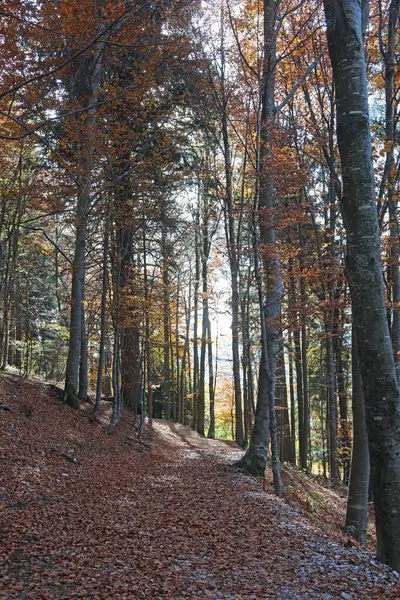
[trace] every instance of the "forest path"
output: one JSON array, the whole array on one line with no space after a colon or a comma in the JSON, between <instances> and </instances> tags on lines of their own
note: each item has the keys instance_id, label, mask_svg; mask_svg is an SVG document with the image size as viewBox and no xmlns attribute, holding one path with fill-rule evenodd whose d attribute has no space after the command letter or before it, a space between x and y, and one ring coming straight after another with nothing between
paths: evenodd
<instances>
[{"instance_id":1,"label":"forest path","mask_svg":"<svg viewBox=\"0 0 400 600\"><path fill-rule=\"evenodd\" d=\"M9 403L15 411L0 411L0 450L1 454L0 517L1 532L0 556L0 598L10 600L75 599L80 598L105 600L140 599L193 599L254 600L272 598L279 600L313 599L318 600L343 599L400 598L399 579L392 571L374 562L372 554L354 547L348 549L324 535L318 528L311 526L298 510L262 490L261 481L224 469L241 454L233 445L219 441L207 440L180 426L160 421L154 422L154 432L146 445L138 444L132 436L132 418L127 414L113 436L104 435L104 426L92 423L83 411L74 412L64 406L36 383L24 382L17 391L11 383L1 387L0 401Z\"/></svg>"},{"instance_id":2,"label":"forest path","mask_svg":"<svg viewBox=\"0 0 400 600\"><path fill-rule=\"evenodd\" d=\"M263 492L260 480L225 470L225 466L238 458L242 453L224 442L204 439L193 432L178 425L158 423L155 429L170 431L179 436L182 446L181 451L166 465L159 479L170 485L167 513L171 518L168 539L175 539L177 549L182 541L182 532L188 531L184 536L187 551L173 556L172 572L176 572L180 589L187 592L174 597L205 598L232 600L270 598L278 600L313 599L318 600L376 598L400 598L400 585L389 585L398 580L389 569L377 564L371 553L354 547L348 548L332 540L302 518L299 510L291 507L271 494Z\"/></svg>"}]
</instances>

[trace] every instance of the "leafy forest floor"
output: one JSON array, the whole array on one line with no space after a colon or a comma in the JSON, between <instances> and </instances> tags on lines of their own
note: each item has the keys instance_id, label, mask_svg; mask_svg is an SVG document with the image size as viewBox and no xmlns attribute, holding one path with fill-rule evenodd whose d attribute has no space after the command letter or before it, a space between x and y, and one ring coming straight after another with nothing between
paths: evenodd
<instances>
[{"instance_id":1,"label":"leafy forest floor","mask_svg":"<svg viewBox=\"0 0 400 600\"><path fill-rule=\"evenodd\" d=\"M353 545L341 526L344 506L343 492L332 490L292 469L283 471L288 496L283 501L273 496L270 473L265 492L261 480L225 470L241 453L233 443L203 439L193 432L178 425L157 420L153 432L146 432L141 442L135 437L133 415L125 414L114 436L105 435L106 423L90 422L89 410L73 411L62 404L52 388L35 379L21 379L11 374L3 374L0 384L0 500L1 504L0 577L0 598L10 600L39 599L194 599L201 598L230 600L274 598L278 600L400 598L400 579L393 571L375 562L373 553Z\"/></svg>"}]
</instances>

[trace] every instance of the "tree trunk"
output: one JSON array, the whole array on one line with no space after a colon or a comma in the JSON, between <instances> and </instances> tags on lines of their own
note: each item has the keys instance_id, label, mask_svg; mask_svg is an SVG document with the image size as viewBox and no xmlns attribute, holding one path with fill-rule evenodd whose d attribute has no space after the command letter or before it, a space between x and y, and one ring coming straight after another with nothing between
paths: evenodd
<instances>
[{"instance_id":1,"label":"tree trunk","mask_svg":"<svg viewBox=\"0 0 400 600\"><path fill-rule=\"evenodd\" d=\"M296 328L293 332L294 345L296 380L296 390L298 414L298 429L299 451L299 464L302 465L307 462L306 457L306 447L303 435L304 431L304 414L303 391L303 373L301 359L301 350L300 331Z\"/></svg>"},{"instance_id":2,"label":"tree trunk","mask_svg":"<svg viewBox=\"0 0 400 600\"><path fill-rule=\"evenodd\" d=\"M333 336L332 325L330 322L326 328L326 354L327 376L328 404L328 418L329 440L329 464L330 478L335 484L339 483L338 461L337 452L337 407L335 381L335 367L332 334Z\"/></svg>"},{"instance_id":3,"label":"tree trunk","mask_svg":"<svg viewBox=\"0 0 400 600\"><path fill-rule=\"evenodd\" d=\"M301 260L301 267L302 275L300 279L300 295L302 311L301 316L301 368L303 384L302 388L303 396L303 418L302 431L303 451L301 457L301 461L300 468L306 471L308 470L309 438L310 418L309 403L308 380L308 369L307 346L306 309L306 294L303 265Z\"/></svg>"},{"instance_id":4,"label":"tree trunk","mask_svg":"<svg viewBox=\"0 0 400 600\"><path fill-rule=\"evenodd\" d=\"M386 156L384 174L384 180L386 181L387 199L389 210L390 244L390 270L392 310L391 335L396 372L398 383L400 380L400 262L399 230L397 210L398 204L395 194L396 170L395 150L396 138L396 123L394 106L395 96L395 64L396 36L398 32L399 21L400 0L390 0L387 42L386 49L382 48L384 65L385 91L385 138Z\"/></svg>"},{"instance_id":5,"label":"tree trunk","mask_svg":"<svg viewBox=\"0 0 400 600\"><path fill-rule=\"evenodd\" d=\"M249 324L248 313L248 308L249 304L248 299L248 292L246 295L247 300L243 297L241 304L242 337L242 343L243 347L242 354L243 390L244 423L244 443L247 447L251 431L251 418L252 414L251 405L251 394L252 376L251 369Z\"/></svg>"},{"instance_id":6,"label":"tree trunk","mask_svg":"<svg viewBox=\"0 0 400 600\"><path fill-rule=\"evenodd\" d=\"M235 406L235 441L240 447L244 447L243 411L242 404L241 384L240 375L239 331L239 302L238 279L238 273L235 265L231 265L231 281L232 303L232 323L231 327L232 335L232 352L233 368L234 384Z\"/></svg>"},{"instance_id":7,"label":"tree trunk","mask_svg":"<svg viewBox=\"0 0 400 600\"><path fill-rule=\"evenodd\" d=\"M166 227L165 223L162 223L162 262L163 302L163 399L164 417L167 421L171 419L171 381L170 358L170 305L169 282L169 277L168 256L166 234Z\"/></svg>"},{"instance_id":8,"label":"tree trunk","mask_svg":"<svg viewBox=\"0 0 400 600\"><path fill-rule=\"evenodd\" d=\"M77 395L78 391L78 378L80 359L82 324L82 308L84 284L85 272L87 217L87 213L90 201L88 188L84 190L78 201L77 222L77 228L75 244L75 250L72 269L71 304L71 308L69 330L69 340L67 361L66 368L65 391L64 399L67 404L75 409L79 409L79 404ZM89 179L86 184L89 186Z\"/></svg>"},{"instance_id":9,"label":"tree trunk","mask_svg":"<svg viewBox=\"0 0 400 600\"><path fill-rule=\"evenodd\" d=\"M84 294L87 226L88 214L90 204L91 184L93 164L94 142L96 119L96 108L92 108L88 110L88 119L85 138L79 157L80 162L79 169L79 183L80 191L77 202L75 248L72 268L71 305L68 352L66 369L64 399L72 408L79 409L78 394L78 375L80 360L82 321L81 313ZM96 103L101 83L102 60L104 47L107 42L103 40L95 44L94 48L90 95L87 104L89 106ZM81 94L81 90L74 90L78 99ZM102 24L99 29L103 30L104 26Z\"/></svg>"},{"instance_id":10,"label":"tree trunk","mask_svg":"<svg viewBox=\"0 0 400 600\"><path fill-rule=\"evenodd\" d=\"M207 271L208 247L208 230L206 217L203 217L202 234L202 245L203 249L202 254L202 330L201 343L200 360L199 383L199 388L197 402L197 432L203 436L205 433L205 374L206 362L207 340L208 321L209 317L208 312L208 275Z\"/></svg>"},{"instance_id":11,"label":"tree trunk","mask_svg":"<svg viewBox=\"0 0 400 600\"><path fill-rule=\"evenodd\" d=\"M235 409L235 441L240 447L244 447L243 415L240 370L239 333L239 312L240 308L239 287L239 260L236 239L236 231L232 184L231 146L230 145L228 123L228 102L225 90L225 57L223 19L223 15L221 21L222 29L221 52L221 87L222 91L221 108L221 117L225 174L225 230L230 268L231 282L232 320L231 324L232 338L232 351Z\"/></svg>"},{"instance_id":12,"label":"tree trunk","mask_svg":"<svg viewBox=\"0 0 400 600\"><path fill-rule=\"evenodd\" d=\"M262 349L259 371L259 380L254 425L251 434L249 447L246 452L243 458L238 461L237 466L254 475L264 477L266 468L270 441L270 421L269 400L267 376L265 370L265 359L264 352Z\"/></svg>"},{"instance_id":13,"label":"tree trunk","mask_svg":"<svg viewBox=\"0 0 400 600\"><path fill-rule=\"evenodd\" d=\"M197 431L197 410L199 386L199 365L198 342L198 313L200 277L200 262L199 239L199 231L200 227L199 216L199 209L196 210L195 225L195 270L194 293L194 320L193 343L193 385L192 408L192 428ZM200 196L200 182L199 185L199 198Z\"/></svg>"},{"instance_id":14,"label":"tree trunk","mask_svg":"<svg viewBox=\"0 0 400 600\"><path fill-rule=\"evenodd\" d=\"M139 309L137 299L138 295L135 258L135 241L134 232L137 226L137 220L134 210L132 185L126 173L130 165L130 157L128 153L117 158L115 170L118 175L116 186L116 203L115 210L117 250L120 262L120 345L121 399L125 407L137 414L141 409L141 365L140 322Z\"/></svg>"},{"instance_id":15,"label":"tree trunk","mask_svg":"<svg viewBox=\"0 0 400 600\"><path fill-rule=\"evenodd\" d=\"M364 401L361 378L359 368L357 350L356 335L353 327L352 338L352 385L353 435L353 447L349 485L347 503L345 526L347 531L362 544L366 546L366 533L368 518L368 498L370 469L369 460L368 441Z\"/></svg>"},{"instance_id":16,"label":"tree trunk","mask_svg":"<svg viewBox=\"0 0 400 600\"><path fill-rule=\"evenodd\" d=\"M177 422L182 422L180 419L182 403L181 391L180 378L180 370L179 341L179 305L180 283L180 276L178 272L177 288L176 295L175 318L175 357L176 387L175 385L176 392L174 398L174 420Z\"/></svg>"},{"instance_id":17,"label":"tree trunk","mask_svg":"<svg viewBox=\"0 0 400 600\"><path fill-rule=\"evenodd\" d=\"M209 381L209 401L210 417L209 428L207 437L213 439L215 438L215 399L214 395L215 389L214 381L213 360L212 344L211 329L211 325L209 317L208 320L207 334L208 354Z\"/></svg>"},{"instance_id":18,"label":"tree trunk","mask_svg":"<svg viewBox=\"0 0 400 600\"><path fill-rule=\"evenodd\" d=\"M283 342L281 337L280 344L280 351L277 366L276 385L277 391L276 395L277 399L276 403L277 407L277 419L279 435L279 454L281 462L289 462L291 458L291 439L289 417L288 402L284 356Z\"/></svg>"},{"instance_id":19,"label":"tree trunk","mask_svg":"<svg viewBox=\"0 0 400 600\"><path fill-rule=\"evenodd\" d=\"M169 324L169 337L170 343L169 341L170 351L170 386L171 408L171 419L176 422L176 398L175 375L174 346L172 336L172 319L170 313Z\"/></svg>"},{"instance_id":20,"label":"tree trunk","mask_svg":"<svg viewBox=\"0 0 400 600\"><path fill-rule=\"evenodd\" d=\"M261 115L259 131L259 155L257 159L258 173L258 204L253 211L253 237L255 270L257 285L261 327L262 355L260 367L259 392L255 421L248 450L243 458L239 463L252 473L260 475L264 474L269 440L271 444L271 458L275 493L279 496L283 496L283 488L280 475L275 402L276 368L279 353L280 317L283 294L283 286L276 240L274 222L272 214L275 206L275 193L272 175L269 171L269 162L272 155L273 134L275 115L275 82L276 60L275 33L276 12L277 8L275 0L264 0L264 41L263 74L261 101ZM259 255L261 255L265 282L265 294L259 262ZM256 221L256 209L258 214L258 225ZM269 426L268 435L265 426Z\"/></svg>"},{"instance_id":21,"label":"tree trunk","mask_svg":"<svg viewBox=\"0 0 400 600\"><path fill-rule=\"evenodd\" d=\"M300 466L307 464L307 455L306 446L303 434L304 432L304 414L303 381L303 373L301 355L300 326L298 312L294 307L296 303L296 286L294 277L291 273L289 285L289 302L291 322L293 328L294 353L294 357L296 377L296 392L298 412L298 430L299 452L299 462ZM290 258L289 265L289 270L292 274L292 261Z\"/></svg>"},{"instance_id":22,"label":"tree trunk","mask_svg":"<svg viewBox=\"0 0 400 600\"><path fill-rule=\"evenodd\" d=\"M120 375L120 332L119 328L120 318L120 301L121 279L121 264L120 259L116 261L114 256L113 267L116 271L114 285L114 319L114 340L113 349L112 374L113 402L111 420L108 432L113 433L120 419L123 405L123 400L121 396Z\"/></svg>"},{"instance_id":23,"label":"tree trunk","mask_svg":"<svg viewBox=\"0 0 400 600\"><path fill-rule=\"evenodd\" d=\"M347 485L349 481L350 467L350 443L348 418L347 395L343 359L343 343L341 336L337 335L334 342L335 348L336 362L337 384L339 404L339 413L340 421L339 425L340 439L340 460L343 466L343 482Z\"/></svg>"},{"instance_id":24,"label":"tree trunk","mask_svg":"<svg viewBox=\"0 0 400 600\"><path fill-rule=\"evenodd\" d=\"M363 32L366 21L367 4L354 0L324 0L329 48L333 71L337 106L337 132L343 177L343 190L342 207L347 239L347 275L351 296L360 370L364 393L376 519L378 558L400 572L400 399L387 320L383 284L379 230L375 198L374 177L368 108L368 92L363 44Z\"/></svg>"},{"instance_id":25,"label":"tree trunk","mask_svg":"<svg viewBox=\"0 0 400 600\"><path fill-rule=\"evenodd\" d=\"M190 333L191 311L191 287L192 285L191 274L189 280L188 300L185 299L185 337L182 361L181 366L180 395L182 400L181 405L180 422L187 426L187 390L188 389L187 382L190 381L190 376L187 371L190 371Z\"/></svg>"},{"instance_id":26,"label":"tree trunk","mask_svg":"<svg viewBox=\"0 0 400 600\"><path fill-rule=\"evenodd\" d=\"M147 390L147 409L149 424L152 428L153 412L152 376L152 358L150 332L150 317L149 313L150 309L150 303L148 279L147 266L146 228L145 227L145 218L143 215L143 262L144 284L145 310L144 309L145 323L145 344L146 366L146 376L145 374Z\"/></svg>"},{"instance_id":27,"label":"tree trunk","mask_svg":"<svg viewBox=\"0 0 400 600\"><path fill-rule=\"evenodd\" d=\"M86 402L88 398L88 339L86 329L85 308L82 304L81 313L81 347L80 356L79 373L79 377L78 400Z\"/></svg>"},{"instance_id":28,"label":"tree trunk","mask_svg":"<svg viewBox=\"0 0 400 600\"><path fill-rule=\"evenodd\" d=\"M103 263L102 286L101 312L100 321L100 332L99 355L96 390L96 396L95 405L93 411L93 417L97 419L100 413L102 393L102 387L103 371L105 360L106 331L107 313L107 302L108 280L108 257L109 235L109 221L107 216L105 222L105 229L103 245Z\"/></svg>"},{"instance_id":29,"label":"tree trunk","mask_svg":"<svg viewBox=\"0 0 400 600\"><path fill-rule=\"evenodd\" d=\"M293 353L291 337L291 332L289 329L288 334L288 344L289 348L288 351L289 373L289 383L290 405L290 419L291 441L291 455L290 462L296 465L296 432L295 409L294 379L293 366L293 359L292 357Z\"/></svg>"}]
</instances>

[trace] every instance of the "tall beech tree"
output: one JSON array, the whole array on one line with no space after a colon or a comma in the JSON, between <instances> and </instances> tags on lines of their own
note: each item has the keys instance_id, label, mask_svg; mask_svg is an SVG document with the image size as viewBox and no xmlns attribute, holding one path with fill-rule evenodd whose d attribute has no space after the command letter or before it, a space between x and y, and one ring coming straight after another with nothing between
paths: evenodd
<instances>
[{"instance_id":1,"label":"tall beech tree","mask_svg":"<svg viewBox=\"0 0 400 600\"><path fill-rule=\"evenodd\" d=\"M343 177L342 209L347 238L347 255L346 270L352 301L352 317L356 335L359 364L364 394L376 519L378 554L379 559L400 571L400 398L396 375L387 319L383 283L378 220L377 216L368 104L368 94L363 39L368 17L368 3L355 0L324 0L329 52L332 64L337 106L337 134Z\"/></svg>"},{"instance_id":2,"label":"tall beech tree","mask_svg":"<svg viewBox=\"0 0 400 600\"><path fill-rule=\"evenodd\" d=\"M251 435L249 448L239 464L254 474L263 475L265 470L270 439L271 443L275 490L278 495L282 495L282 485L280 480L275 405L276 370L279 351L279 328L283 291L280 263L276 245L276 236L272 214L275 206L275 192L273 176L268 165L272 157L273 139L276 112L275 101L276 57L276 30L277 6L274 1L264 0L263 69L262 71L258 169L258 202L255 207L258 211L258 223L254 221L255 252L260 252L265 279L265 294L257 256L256 276L258 280L262 344L262 352L260 367L259 389L254 427Z\"/></svg>"},{"instance_id":3,"label":"tall beech tree","mask_svg":"<svg viewBox=\"0 0 400 600\"><path fill-rule=\"evenodd\" d=\"M92 51L88 57L78 57L70 62L67 77L66 85L72 104L78 103L78 115L75 125L77 142L73 144L77 146L75 159L77 163L77 189L75 251L72 266L71 305L68 354L66 367L65 386L65 401L74 408L79 408L78 395L78 379L82 342L85 342L83 306L84 298L87 230L90 205L93 199L92 190L92 175L94 164L94 155L96 143L96 105L102 82L103 61L105 49L112 31L113 19L106 26L102 20L103 16L102 11L93 3L92 10L97 22L96 42L94 42ZM79 112L83 108L85 115L82 121ZM74 48L67 51L74 53Z\"/></svg>"}]
</instances>

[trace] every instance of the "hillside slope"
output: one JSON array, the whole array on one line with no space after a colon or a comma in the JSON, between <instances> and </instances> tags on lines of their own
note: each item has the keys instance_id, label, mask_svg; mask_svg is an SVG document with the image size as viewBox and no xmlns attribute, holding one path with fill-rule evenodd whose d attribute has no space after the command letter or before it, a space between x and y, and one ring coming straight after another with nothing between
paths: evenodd
<instances>
[{"instance_id":1,"label":"hillside slope","mask_svg":"<svg viewBox=\"0 0 400 600\"><path fill-rule=\"evenodd\" d=\"M132 415L126 415L114 436L106 436L104 424L92 423L85 411L75 412L66 407L40 382L3 375L0 387L0 404L7 405L0 413L1 488L0 598L9 600L42 599L194 599L253 600L272 598L279 600L313 599L318 600L345 599L400 598L400 578L389 569L376 563L370 552L341 543L341 536L329 537L305 515L303 510L264 492L260 481L225 469L239 454L233 444L203 439L184 427L159 421L155 423L153 434L147 433L143 444L135 441Z\"/></svg>"}]
</instances>

